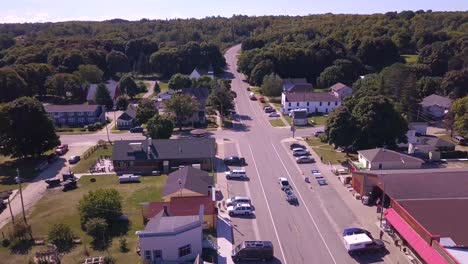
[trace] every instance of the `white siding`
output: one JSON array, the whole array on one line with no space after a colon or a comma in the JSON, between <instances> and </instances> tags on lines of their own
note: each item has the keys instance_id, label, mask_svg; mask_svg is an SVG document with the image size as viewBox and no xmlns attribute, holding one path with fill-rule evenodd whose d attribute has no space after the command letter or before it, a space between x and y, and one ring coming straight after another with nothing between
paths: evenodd
<instances>
[{"instance_id":1,"label":"white siding","mask_svg":"<svg viewBox=\"0 0 468 264\"><path fill-rule=\"evenodd\" d=\"M325 101L321 102L285 102L285 96L283 93L282 98L282 103L281 110L283 114L289 114L290 110L301 109L307 109L308 113L313 113L317 112L322 113L327 113L331 112L336 108L340 106L341 106L341 102L329 102Z\"/></svg>"}]
</instances>

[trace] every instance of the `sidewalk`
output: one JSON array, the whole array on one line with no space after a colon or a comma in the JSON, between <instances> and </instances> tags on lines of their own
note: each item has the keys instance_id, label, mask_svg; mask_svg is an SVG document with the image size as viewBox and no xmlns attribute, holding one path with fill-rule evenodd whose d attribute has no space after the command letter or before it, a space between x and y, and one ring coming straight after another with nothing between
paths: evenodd
<instances>
[{"instance_id":1,"label":"sidewalk","mask_svg":"<svg viewBox=\"0 0 468 264\"><path fill-rule=\"evenodd\" d=\"M267 103L274 109L276 109L280 116L280 118L283 122L285 126L283 127L279 127L282 128L289 128L291 127L287 121L284 117L280 110L281 109L277 109L274 104L273 104L270 102Z\"/></svg>"}]
</instances>

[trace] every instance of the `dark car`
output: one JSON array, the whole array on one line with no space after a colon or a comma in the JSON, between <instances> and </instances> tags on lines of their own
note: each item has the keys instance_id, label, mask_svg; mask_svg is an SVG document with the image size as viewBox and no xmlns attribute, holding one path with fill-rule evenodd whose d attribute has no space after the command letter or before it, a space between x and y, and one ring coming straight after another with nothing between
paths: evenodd
<instances>
[{"instance_id":1,"label":"dark car","mask_svg":"<svg viewBox=\"0 0 468 264\"><path fill-rule=\"evenodd\" d=\"M294 143L290 145L290 150L292 150L296 148L300 148L305 149L307 148L303 145L298 143Z\"/></svg>"},{"instance_id":2,"label":"dark car","mask_svg":"<svg viewBox=\"0 0 468 264\"><path fill-rule=\"evenodd\" d=\"M343 236L347 236L357 234L366 234L369 238L373 239L373 238L370 232L364 229L358 228L348 228L343 230Z\"/></svg>"},{"instance_id":3,"label":"dark car","mask_svg":"<svg viewBox=\"0 0 468 264\"><path fill-rule=\"evenodd\" d=\"M264 109L265 114L266 113L269 113L276 112L276 110L270 107L268 107Z\"/></svg>"},{"instance_id":4,"label":"dark car","mask_svg":"<svg viewBox=\"0 0 468 264\"><path fill-rule=\"evenodd\" d=\"M142 133L144 131L143 127L134 127L130 129L130 132L133 133Z\"/></svg>"},{"instance_id":5,"label":"dark car","mask_svg":"<svg viewBox=\"0 0 468 264\"><path fill-rule=\"evenodd\" d=\"M80 160L80 156L73 156L69 158L68 162L71 164L75 164L79 162Z\"/></svg>"},{"instance_id":6,"label":"dark car","mask_svg":"<svg viewBox=\"0 0 468 264\"><path fill-rule=\"evenodd\" d=\"M273 260L274 256L273 245L271 241L245 241L236 246L232 251L231 256L234 262L245 261L260 261L264 262Z\"/></svg>"},{"instance_id":7,"label":"dark car","mask_svg":"<svg viewBox=\"0 0 468 264\"><path fill-rule=\"evenodd\" d=\"M225 165L243 165L245 164L245 160L244 158L240 158L236 156L230 156L232 157L225 158L224 161Z\"/></svg>"}]
</instances>

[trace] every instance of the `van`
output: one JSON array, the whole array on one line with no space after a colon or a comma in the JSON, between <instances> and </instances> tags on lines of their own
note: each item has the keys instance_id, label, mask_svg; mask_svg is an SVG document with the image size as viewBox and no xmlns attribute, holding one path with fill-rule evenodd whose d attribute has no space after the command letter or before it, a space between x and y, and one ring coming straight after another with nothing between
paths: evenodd
<instances>
[{"instance_id":1,"label":"van","mask_svg":"<svg viewBox=\"0 0 468 264\"><path fill-rule=\"evenodd\" d=\"M454 136L452 139L455 143L459 145L463 145L463 146L467 144L467 140L464 137L460 136Z\"/></svg>"},{"instance_id":2,"label":"van","mask_svg":"<svg viewBox=\"0 0 468 264\"><path fill-rule=\"evenodd\" d=\"M238 262L246 260L257 261L264 261L262 262L270 261L274 258L274 254L273 245L271 241L244 241L234 248L232 252L231 256L234 262Z\"/></svg>"},{"instance_id":3,"label":"van","mask_svg":"<svg viewBox=\"0 0 468 264\"><path fill-rule=\"evenodd\" d=\"M234 178L243 179L247 178L246 171L242 169L236 169L234 170L233 170L226 172L225 173L227 179L232 179Z\"/></svg>"},{"instance_id":4,"label":"van","mask_svg":"<svg viewBox=\"0 0 468 264\"><path fill-rule=\"evenodd\" d=\"M234 196L232 197L227 199L226 202L226 206L232 206L232 205L240 203L251 204L251 199L248 197Z\"/></svg>"}]
</instances>

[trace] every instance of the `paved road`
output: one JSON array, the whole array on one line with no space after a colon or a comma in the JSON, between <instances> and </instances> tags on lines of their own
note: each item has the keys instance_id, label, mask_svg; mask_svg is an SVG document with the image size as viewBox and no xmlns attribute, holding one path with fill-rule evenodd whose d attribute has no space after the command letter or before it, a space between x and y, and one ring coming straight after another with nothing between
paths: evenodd
<instances>
[{"instance_id":1,"label":"paved road","mask_svg":"<svg viewBox=\"0 0 468 264\"><path fill-rule=\"evenodd\" d=\"M250 218L233 218L234 245L244 240L271 240L274 245L277 262L293 264L298 263L332 263L383 262L381 256L375 256L371 259L353 259L345 252L340 234L344 228L352 226L360 226L359 222L334 189L330 186L320 186L314 181L309 184L305 183L302 172L311 175L310 170L316 168L316 165L296 165L288 149L290 142L294 140L288 128L272 128L257 101L248 100L247 84L243 80L243 76L236 70L237 54L240 49L239 45L228 50L225 56L229 65L229 72L233 74L232 89L237 92L236 104L239 122L235 124L233 130L220 132L215 136L224 139L224 151L226 156L237 155L245 157L248 164L245 168L251 180L245 182L237 181L229 181L228 188L229 195L247 195L251 197L255 208L255 216ZM280 176L288 178L299 201L299 206L293 206L287 203L277 181ZM296 134L307 136L311 135L314 129L298 129Z\"/></svg>"}]
</instances>

